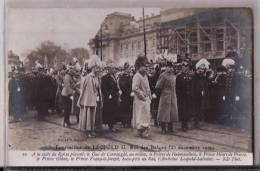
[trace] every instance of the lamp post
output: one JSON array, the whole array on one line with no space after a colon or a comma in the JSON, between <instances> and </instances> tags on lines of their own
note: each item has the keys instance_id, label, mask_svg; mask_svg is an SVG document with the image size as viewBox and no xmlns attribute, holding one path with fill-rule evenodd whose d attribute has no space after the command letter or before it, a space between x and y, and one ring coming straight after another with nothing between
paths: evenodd
<instances>
[{"instance_id":1,"label":"lamp post","mask_svg":"<svg viewBox=\"0 0 260 171\"><path fill-rule=\"evenodd\" d=\"M143 29L144 43L144 51L145 57L147 55L146 48L146 36L145 23L145 17L144 8L142 8L143 20Z\"/></svg>"},{"instance_id":2,"label":"lamp post","mask_svg":"<svg viewBox=\"0 0 260 171\"><path fill-rule=\"evenodd\" d=\"M103 26L105 26L105 28L104 27L104 32L107 33L108 31L107 26L105 25L104 24L103 22L100 27L100 36L99 34L100 40L100 57L102 62L103 58Z\"/></svg>"},{"instance_id":3,"label":"lamp post","mask_svg":"<svg viewBox=\"0 0 260 171\"><path fill-rule=\"evenodd\" d=\"M102 38L103 40L102 31L102 25L101 23L100 32L100 45L101 49L100 50L100 54L101 56L100 57L102 62L103 58L103 45Z\"/></svg>"}]
</instances>

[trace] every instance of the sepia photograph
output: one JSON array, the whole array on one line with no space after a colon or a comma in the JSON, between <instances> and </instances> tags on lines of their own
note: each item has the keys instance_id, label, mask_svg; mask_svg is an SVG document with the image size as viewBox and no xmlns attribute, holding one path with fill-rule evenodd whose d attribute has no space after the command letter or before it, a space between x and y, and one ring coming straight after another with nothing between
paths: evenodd
<instances>
[{"instance_id":1,"label":"sepia photograph","mask_svg":"<svg viewBox=\"0 0 260 171\"><path fill-rule=\"evenodd\" d=\"M196 152L203 152L204 158L180 158L180 160L204 160L210 163L211 151L217 156L224 156L224 152L233 153L233 162L240 162L243 154L253 154L253 14L251 8L143 8L138 8L7 8L5 24L6 74L8 112L7 117L7 153L10 153L8 160L12 158L11 152L27 151L84 152L90 151L139 152L153 152L154 157L161 152L172 152L176 155L183 152L192 156L198 157ZM169 165L174 164L175 159L167 160ZM38 160L53 160L44 157ZM97 158L97 161L106 159Z\"/></svg>"}]
</instances>

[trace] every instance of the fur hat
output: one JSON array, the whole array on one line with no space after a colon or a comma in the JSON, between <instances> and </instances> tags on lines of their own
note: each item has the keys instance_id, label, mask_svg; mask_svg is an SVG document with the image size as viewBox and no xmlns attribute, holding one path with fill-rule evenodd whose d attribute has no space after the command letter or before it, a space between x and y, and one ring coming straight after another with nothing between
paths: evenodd
<instances>
[{"instance_id":1,"label":"fur hat","mask_svg":"<svg viewBox=\"0 0 260 171\"><path fill-rule=\"evenodd\" d=\"M222 62L222 66L227 67L227 66L231 66L235 65L235 61L233 59L229 58L225 58Z\"/></svg>"},{"instance_id":2,"label":"fur hat","mask_svg":"<svg viewBox=\"0 0 260 171\"><path fill-rule=\"evenodd\" d=\"M203 58L201 59L197 62L195 66L197 68L195 69L202 68L209 69L209 66L210 64L207 59Z\"/></svg>"},{"instance_id":3,"label":"fur hat","mask_svg":"<svg viewBox=\"0 0 260 171\"><path fill-rule=\"evenodd\" d=\"M137 70L141 67L144 66L149 63L147 57L142 55L139 55L136 60L135 62L135 66L134 64L136 70Z\"/></svg>"}]
</instances>

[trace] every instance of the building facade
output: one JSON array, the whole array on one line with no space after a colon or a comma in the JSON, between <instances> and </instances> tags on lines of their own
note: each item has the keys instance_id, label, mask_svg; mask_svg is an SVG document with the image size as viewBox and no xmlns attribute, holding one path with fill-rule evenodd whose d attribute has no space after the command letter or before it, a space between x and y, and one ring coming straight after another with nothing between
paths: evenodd
<instances>
[{"instance_id":1,"label":"building facade","mask_svg":"<svg viewBox=\"0 0 260 171\"><path fill-rule=\"evenodd\" d=\"M183 56L187 53L193 60L197 60L201 58L214 59L221 59L225 57L228 48L231 47L241 56L247 56L249 61L251 61L252 53L252 15L250 10L245 8L230 9L164 9L157 15L146 16L145 21L147 52L147 57L155 61L158 54L162 54L166 51ZM133 61L140 54L144 54L144 43L143 20L141 19L137 20L129 14L115 12L107 16L102 24L102 37L100 29L95 38L90 41L89 45L100 54L101 48L103 59L116 60L122 58L126 58ZM102 48L100 47L101 37L102 39Z\"/></svg>"}]
</instances>

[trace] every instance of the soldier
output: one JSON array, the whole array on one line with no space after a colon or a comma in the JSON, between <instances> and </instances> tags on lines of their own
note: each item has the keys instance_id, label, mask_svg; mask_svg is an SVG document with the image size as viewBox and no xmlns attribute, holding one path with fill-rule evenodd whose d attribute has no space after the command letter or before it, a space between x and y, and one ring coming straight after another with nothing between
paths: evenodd
<instances>
[{"instance_id":1,"label":"soldier","mask_svg":"<svg viewBox=\"0 0 260 171\"><path fill-rule=\"evenodd\" d=\"M16 121L21 121L22 119L23 110L24 102L23 96L25 91L23 85L22 87L21 73L20 73L16 71L12 77L11 78L9 82L8 89L9 87L9 101L10 111L9 111L13 116L13 120Z\"/></svg>"},{"instance_id":2,"label":"soldier","mask_svg":"<svg viewBox=\"0 0 260 171\"><path fill-rule=\"evenodd\" d=\"M100 70L102 66L100 59L97 55L92 55L90 59L89 66L91 72L85 76L81 78L80 93L80 94L77 105L80 107L80 111L79 128L81 132L86 133L86 137L92 138L96 137L95 121L97 117L96 116L97 112L96 108L98 107L99 103L102 104L102 98L100 95L100 79L99 81Z\"/></svg>"},{"instance_id":3,"label":"soldier","mask_svg":"<svg viewBox=\"0 0 260 171\"><path fill-rule=\"evenodd\" d=\"M117 112L119 101L119 89L117 84L117 80L115 76L115 69L113 66L109 66L108 69L108 73L104 75L101 79L101 90L103 97L103 122L104 124L108 124L109 128L112 132L116 132L118 130L113 126L116 124L118 117L118 110Z\"/></svg>"},{"instance_id":4,"label":"soldier","mask_svg":"<svg viewBox=\"0 0 260 171\"><path fill-rule=\"evenodd\" d=\"M61 114L62 113L62 109L61 94L63 82L63 79L65 75L65 68L62 68L62 69L58 71L56 76L55 77L56 82L57 86L55 97L55 109L58 114Z\"/></svg>"},{"instance_id":5,"label":"soldier","mask_svg":"<svg viewBox=\"0 0 260 171\"><path fill-rule=\"evenodd\" d=\"M62 97L62 99L64 106L64 119L63 126L65 126L66 127L71 125L70 120L70 118L72 103L71 97L72 95L73 97L75 84L72 78L75 74L75 71L72 69L71 69L67 71L63 80L64 85L61 93Z\"/></svg>"},{"instance_id":6,"label":"soldier","mask_svg":"<svg viewBox=\"0 0 260 171\"><path fill-rule=\"evenodd\" d=\"M159 103L160 97L159 99L158 91L157 93L155 87L160 75L161 74L159 65L155 65L154 73L153 73L151 77L149 77L149 81L151 89L151 94L152 92L153 96L151 103L151 108L152 116L154 120L154 126L158 126L157 117Z\"/></svg>"},{"instance_id":7,"label":"soldier","mask_svg":"<svg viewBox=\"0 0 260 171\"><path fill-rule=\"evenodd\" d=\"M133 78L132 89L134 93L133 108L133 121L132 119L133 128L137 129L138 133L139 136L142 137L146 138L149 136L150 130L150 122L151 116L150 109L151 97L151 93L149 83L147 76L147 67L148 61L146 57L142 55L138 56L135 62L135 66L136 72Z\"/></svg>"},{"instance_id":8,"label":"soldier","mask_svg":"<svg viewBox=\"0 0 260 171\"><path fill-rule=\"evenodd\" d=\"M227 70L224 66L223 67L222 65L217 68L217 73L212 83L213 83L213 93L212 95L213 101L212 103L214 104L213 109L213 117L216 122L219 123L223 124L224 118L224 102L223 97L225 93L225 86Z\"/></svg>"},{"instance_id":9,"label":"soldier","mask_svg":"<svg viewBox=\"0 0 260 171\"><path fill-rule=\"evenodd\" d=\"M38 120L43 120L45 116L48 112L49 102L49 88L50 87L46 86L46 82L48 82L48 78L46 74L44 72L44 68L38 68L39 71L36 77L36 88L37 92L36 101L36 108L38 112Z\"/></svg>"},{"instance_id":10,"label":"soldier","mask_svg":"<svg viewBox=\"0 0 260 171\"><path fill-rule=\"evenodd\" d=\"M193 108L194 120L194 124L195 128L200 128L200 122L202 121L204 113L205 105L205 101L206 103L208 99L206 99L208 95L206 77L206 70L210 68L209 67L210 63L205 59L203 58L197 62L195 68L196 66L196 70L193 79L194 83L192 93L193 91Z\"/></svg>"},{"instance_id":11,"label":"soldier","mask_svg":"<svg viewBox=\"0 0 260 171\"><path fill-rule=\"evenodd\" d=\"M193 77L194 73L193 72L190 68L191 67L187 62L183 62L182 65L182 69L180 73L180 74L177 75L176 82L176 90L178 106L178 111L182 126L181 125L182 131L186 132L188 129L188 122L190 118L191 120L192 114L192 101L193 97L192 95Z\"/></svg>"},{"instance_id":12,"label":"soldier","mask_svg":"<svg viewBox=\"0 0 260 171\"><path fill-rule=\"evenodd\" d=\"M235 126L236 122L237 118L238 120L237 102L240 101L240 97L238 94L241 90L240 88L241 84L238 73L236 73L235 66L235 62L234 60L230 58L227 58L222 61L222 65L227 69L227 72L225 82L225 92L223 97L222 97L225 102L225 114L224 123L229 126Z\"/></svg>"},{"instance_id":13,"label":"soldier","mask_svg":"<svg viewBox=\"0 0 260 171\"><path fill-rule=\"evenodd\" d=\"M165 134L167 130L166 126L167 128L168 126L168 132L175 132L176 130L176 125L175 125L178 121L179 120L178 115L177 103L176 90L176 74L174 68L173 70L173 65L170 61L169 63L168 61L166 71L161 74L156 84L156 88L160 93L160 98L158 110L158 114L157 119L162 129L162 133Z\"/></svg>"},{"instance_id":14,"label":"soldier","mask_svg":"<svg viewBox=\"0 0 260 171\"><path fill-rule=\"evenodd\" d=\"M81 71L81 67L79 62L77 58L75 57L73 57L73 64L72 62L73 68L77 71Z\"/></svg>"},{"instance_id":15,"label":"soldier","mask_svg":"<svg viewBox=\"0 0 260 171\"><path fill-rule=\"evenodd\" d=\"M120 90L119 92L121 101L120 102L119 109L120 119L124 127L131 127L132 113L132 102L131 92L132 80L132 76L130 72L129 64L125 62L124 67L124 71L119 76L118 82Z\"/></svg>"},{"instance_id":16,"label":"soldier","mask_svg":"<svg viewBox=\"0 0 260 171\"><path fill-rule=\"evenodd\" d=\"M72 110L73 115L77 116L76 117L76 123L79 123L79 119L80 109L77 105L78 99L80 95L80 79L81 79L79 74L77 73L73 78L74 84L75 82L74 86L75 92L73 95Z\"/></svg>"}]
</instances>

